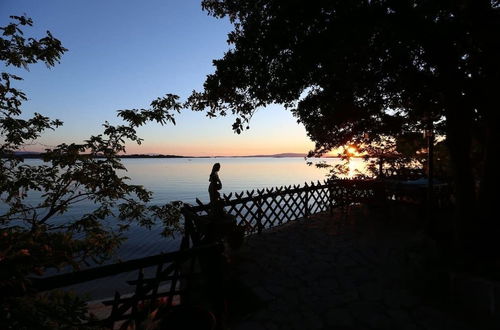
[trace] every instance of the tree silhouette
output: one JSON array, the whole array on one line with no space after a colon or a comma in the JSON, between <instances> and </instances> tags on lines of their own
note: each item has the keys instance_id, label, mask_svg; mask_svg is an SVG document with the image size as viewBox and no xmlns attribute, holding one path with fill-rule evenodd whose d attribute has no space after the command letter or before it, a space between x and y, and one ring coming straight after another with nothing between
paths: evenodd
<instances>
[{"instance_id":1,"label":"tree silhouette","mask_svg":"<svg viewBox=\"0 0 500 330\"><path fill-rule=\"evenodd\" d=\"M167 95L152 102L150 109L119 110L118 115L126 124L113 126L105 122L103 133L89 138L81 144L62 144L45 152L42 165L27 164L16 152L35 140L46 130L56 128L63 123L36 113L30 118L23 116L22 105L28 96L12 85L23 78L3 71L0 77L0 200L2 208L0 214L0 276L1 306L0 327L12 328L37 327L48 322L55 328L76 324L85 314L85 310L77 299L65 294L50 294L46 296L26 296L20 300L12 296L30 292L30 283L26 276L35 274L42 275L46 269L70 266L76 269L90 261L99 262L108 259L123 240L123 233L132 222L148 227L160 221L164 226L163 234L168 235L179 228L178 218L180 205L170 204L162 206L148 205L152 194L141 186L128 184L128 178L118 173L125 168L119 157L125 150L126 141L138 143L142 141L136 134L136 128L152 120L161 124L169 122L175 123L172 113L180 110L176 95ZM40 61L50 67L58 63L66 49L48 32L42 39L25 38L22 29L32 25L32 20L23 16L11 16L13 22L0 29L0 59L7 67L27 67ZM82 201L90 201L95 208L75 218L62 221L59 216ZM22 306L37 306L41 309L30 318L19 314ZM109 227L104 220L116 219L115 229ZM34 202L27 197L34 192L40 196Z\"/></svg>"},{"instance_id":2,"label":"tree silhouette","mask_svg":"<svg viewBox=\"0 0 500 330\"><path fill-rule=\"evenodd\" d=\"M498 129L493 115L500 105L495 92L500 74L498 59L500 48L500 1L481 0L441 1L419 0L289 1L205 0L201 4L209 14L218 18L228 17L235 27L228 35L230 48L221 59L214 60L215 72L207 77L202 91L194 92L186 104L196 110L207 110L209 116L222 115L231 112L238 116L232 128L240 133L257 109L273 103L283 104L304 124L309 136L316 144L312 154L319 154L350 143L376 145L380 140L418 132L429 128L446 137L453 168L455 193L460 210L456 225L458 242L471 242L471 233L490 245L500 233L498 225L492 216L495 192L498 182L493 159L497 149ZM485 145L481 158L481 178L474 177L470 155L473 141ZM480 182L479 195L474 182Z\"/></svg>"}]
</instances>

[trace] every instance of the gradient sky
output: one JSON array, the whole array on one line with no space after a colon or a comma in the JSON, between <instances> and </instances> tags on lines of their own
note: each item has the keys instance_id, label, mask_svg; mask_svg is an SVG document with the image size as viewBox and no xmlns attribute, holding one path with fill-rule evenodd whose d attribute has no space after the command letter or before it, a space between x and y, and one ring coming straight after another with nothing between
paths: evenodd
<instances>
[{"instance_id":1,"label":"gradient sky","mask_svg":"<svg viewBox=\"0 0 500 330\"><path fill-rule=\"evenodd\" d=\"M7 69L21 75L26 80L17 85L26 92L29 98L24 107L26 113L38 112L53 118L60 118L65 125L55 131L44 135L39 144L26 147L27 150L43 150L45 145L52 146L62 142L79 142L93 134L101 132L100 124L106 120L118 124L115 114L117 109L146 108L153 99L168 93L175 93L184 98L194 89L201 89L205 76L213 71L212 60L221 57L228 48L226 37L232 26L228 21L212 18L202 11L199 0L151 0L145 1L99 0L0 0L0 25L4 26L9 20L8 16L25 14L34 20L35 26L25 30L25 35L40 37L47 29L69 49L55 68L47 69L43 64L31 67L30 72ZM176 117L177 125L162 126L151 124L139 129L139 135L145 140L142 146L128 145L128 153L155 153L202 156L265 154L287 152L306 152L314 146L306 135L304 127L298 124L289 112L277 106L259 110L250 123L250 130L238 135L231 130L232 117L209 119L204 114L187 110Z\"/></svg>"}]
</instances>

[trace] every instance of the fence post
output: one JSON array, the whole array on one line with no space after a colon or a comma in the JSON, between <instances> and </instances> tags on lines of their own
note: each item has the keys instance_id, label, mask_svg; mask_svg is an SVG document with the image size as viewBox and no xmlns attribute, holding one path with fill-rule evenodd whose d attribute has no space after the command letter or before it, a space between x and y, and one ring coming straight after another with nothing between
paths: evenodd
<instances>
[{"instance_id":1,"label":"fence post","mask_svg":"<svg viewBox=\"0 0 500 330\"><path fill-rule=\"evenodd\" d=\"M118 312L118 307L119 309L121 295L116 291L115 292L115 293L112 305L112 309L110 314L104 324L108 327L112 329L114 328L114 324L117 318L120 316Z\"/></svg>"},{"instance_id":2,"label":"fence post","mask_svg":"<svg viewBox=\"0 0 500 330\"><path fill-rule=\"evenodd\" d=\"M262 231L262 219L263 215L262 208L262 198L259 197L256 201L257 206L258 210L257 215L257 227L258 233L259 235Z\"/></svg>"},{"instance_id":3,"label":"fence post","mask_svg":"<svg viewBox=\"0 0 500 330\"><path fill-rule=\"evenodd\" d=\"M329 201L329 212L330 216L333 216L333 192L332 183L330 182L328 182Z\"/></svg>"},{"instance_id":4,"label":"fence post","mask_svg":"<svg viewBox=\"0 0 500 330\"><path fill-rule=\"evenodd\" d=\"M309 214L309 209L308 205L309 197L308 190L305 190L304 199L303 197L304 207L304 217L307 218L308 218Z\"/></svg>"},{"instance_id":5,"label":"fence post","mask_svg":"<svg viewBox=\"0 0 500 330\"><path fill-rule=\"evenodd\" d=\"M138 315L138 304L141 299L143 295L143 285L144 275L143 268L140 268L139 271L138 278L136 283L136 287L134 295L132 297L133 302L132 303L132 315L133 319L136 319Z\"/></svg>"}]
</instances>

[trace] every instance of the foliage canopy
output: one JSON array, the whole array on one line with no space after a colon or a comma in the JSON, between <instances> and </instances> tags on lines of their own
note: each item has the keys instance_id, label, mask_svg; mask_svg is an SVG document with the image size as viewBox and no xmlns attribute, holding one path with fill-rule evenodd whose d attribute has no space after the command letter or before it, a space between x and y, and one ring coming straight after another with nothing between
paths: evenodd
<instances>
[{"instance_id":1,"label":"foliage canopy","mask_svg":"<svg viewBox=\"0 0 500 330\"><path fill-rule=\"evenodd\" d=\"M229 17L235 28L228 36L228 41L232 46L220 60L214 60L215 73L207 77L203 91L191 94L190 103L196 110L207 109L210 115L233 112L240 116L234 127L239 133L258 108L273 103L285 104L305 126L319 153L348 143L353 140L369 142L383 135L393 135L424 128L428 120L432 120L438 133L446 133L443 121L447 116L450 106L449 98L460 98L454 102L475 102L468 110L476 123L484 119L485 107L477 97L478 85L491 88L487 81L498 66L490 61L497 54L498 4L488 1L398 1L394 0L372 1L368 0L313 2L263 0L258 2L241 0L211 1L202 1L202 7L217 18Z\"/></svg>"},{"instance_id":2,"label":"foliage canopy","mask_svg":"<svg viewBox=\"0 0 500 330\"><path fill-rule=\"evenodd\" d=\"M126 169L120 159L120 154L125 152L125 142L130 141L140 144L142 140L136 135L136 128L151 121L163 124L170 122L175 124L173 113L178 112L181 107L176 96L169 94L152 102L150 109L119 110L118 115L125 124L115 126L104 122L102 134L90 137L82 143L61 144L42 153L43 161L40 165L24 162L19 153L28 144L33 144L47 129L52 130L63 124L60 120L54 120L37 113L28 118L22 111L22 104L28 97L13 84L23 78L7 72L1 72L0 79L0 287L2 293L2 310L13 313L15 300L8 300L9 295L19 294L29 289L28 274L42 275L46 269L70 266L77 270L81 265L108 259L123 240L123 233L133 222L148 228L160 221L164 226L163 235L169 235L178 229L179 204L150 205L152 194L141 186L128 183L129 178L123 175ZM25 37L23 31L34 23L25 16L11 16L13 22L0 29L0 57L5 69L12 67L28 69L30 65L42 62L49 68L57 64L66 50L50 32L40 39ZM72 219L61 218L70 208L84 201L94 207Z\"/></svg>"},{"instance_id":3,"label":"foliage canopy","mask_svg":"<svg viewBox=\"0 0 500 330\"><path fill-rule=\"evenodd\" d=\"M500 183L495 172L494 159L500 137L495 112L500 106L496 93L500 74L500 2L496 0L413 0L293 1L204 0L201 7L216 18L229 18L235 28L228 35L229 49L221 59L214 60L215 72L207 77L202 91L193 92L186 104L195 110L206 110L209 116L222 115L232 112L238 116L232 128L240 134L258 108L277 103L286 106L305 127L316 147L310 155L322 154L334 148L352 144L374 150L388 138L398 145L400 139L430 128L446 138L460 217L457 227L465 239L467 221L479 213L478 227L485 233L500 233L500 227L493 221L495 188Z\"/></svg>"}]
</instances>

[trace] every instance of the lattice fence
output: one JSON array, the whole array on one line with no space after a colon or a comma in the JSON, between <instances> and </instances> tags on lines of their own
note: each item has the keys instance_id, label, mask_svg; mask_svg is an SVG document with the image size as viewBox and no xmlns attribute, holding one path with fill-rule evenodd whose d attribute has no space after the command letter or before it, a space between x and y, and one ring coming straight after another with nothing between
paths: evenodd
<instances>
[{"instance_id":1,"label":"lattice fence","mask_svg":"<svg viewBox=\"0 0 500 330\"><path fill-rule=\"evenodd\" d=\"M125 295L116 292L113 298L101 302L105 307L101 309L101 318L87 325L107 327L113 329L117 327L131 329L139 328L138 324L151 314L160 311L162 315L183 306L190 306L199 300L200 292L204 293L204 286L209 282L212 290L204 301L212 302L214 316L220 317L219 313L223 308L219 301L215 300L217 292L221 290L223 277L221 275L220 254L223 248L219 243L194 247L188 246L187 235L179 251L142 258L93 268L77 272L64 274L41 279L33 279L34 287L39 291L44 291L124 273L137 272L136 279L126 281L134 291Z\"/></svg>"},{"instance_id":2,"label":"lattice fence","mask_svg":"<svg viewBox=\"0 0 500 330\"><path fill-rule=\"evenodd\" d=\"M286 186L235 193L225 194L222 197L225 211L236 218L237 223L245 228L247 234L260 232L265 229L280 225L294 220L318 213L331 211L335 208L349 205L353 203L367 201L376 197L377 183L372 180L354 180L344 179L342 180L329 180L307 183L300 185ZM210 205L197 200L197 206L190 207L190 211L198 216L208 216L210 212Z\"/></svg>"}]
</instances>

